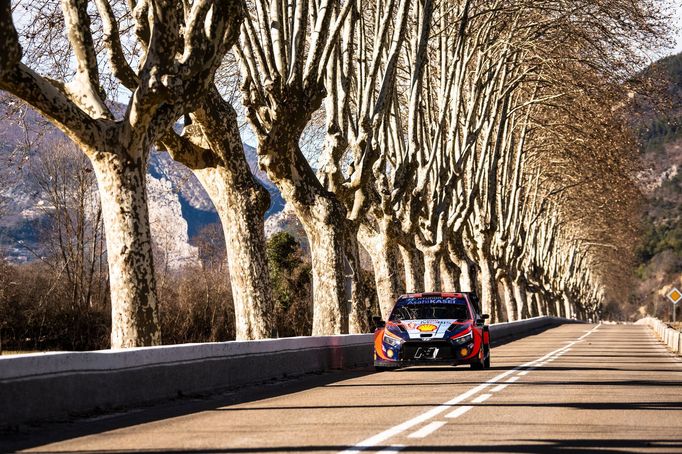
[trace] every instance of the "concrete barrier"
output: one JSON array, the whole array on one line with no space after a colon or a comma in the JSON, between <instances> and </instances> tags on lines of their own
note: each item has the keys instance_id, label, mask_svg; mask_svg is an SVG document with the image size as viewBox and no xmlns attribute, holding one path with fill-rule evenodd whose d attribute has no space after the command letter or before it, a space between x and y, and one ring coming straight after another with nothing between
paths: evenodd
<instances>
[{"instance_id":1,"label":"concrete barrier","mask_svg":"<svg viewBox=\"0 0 682 454\"><path fill-rule=\"evenodd\" d=\"M217 343L194 344L83 352L56 352L0 357L0 427L16 426L24 423L45 420L62 420L74 416L132 406L148 404L181 396L215 392L236 387L327 370L365 366L372 363L372 334L317 337L305 337ZM553 317L539 317L526 320L490 326L491 338L495 344L500 343L569 321Z\"/></svg>"},{"instance_id":2,"label":"concrete barrier","mask_svg":"<svg viewBox=\"0 0 682 454\"><path fill-rule=\"evenodd\" d=\"M663 343L673 352L679 355L682 354L682 336L680 331L669 327L667 324L653 317L647 317L640 320L636 323L644 323L652 329L659 340Z\"/></svg>"},{"instance_id":3,"label":"concrete barrier","mask_svg":"<svg viewBox=\"0 0 682 454\"><path fill-rule=\"evenodd\" d=\"M501 344L546 329L566 323L583 323L576 320L557 317L543 316L505 323L495 324L490 325L490 335L493 346Z\"/></svg>"}]
</instances>

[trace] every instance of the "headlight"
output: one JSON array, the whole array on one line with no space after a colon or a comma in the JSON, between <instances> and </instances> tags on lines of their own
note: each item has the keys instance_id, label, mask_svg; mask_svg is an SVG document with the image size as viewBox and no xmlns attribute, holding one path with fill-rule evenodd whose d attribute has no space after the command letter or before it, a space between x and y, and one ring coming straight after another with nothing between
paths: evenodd
<instances>
[{"instance_id":1,"label":"headlight","mask_svg":"<svg viewBox=\"0 0 682 454\"><path fill-rule=\"evenodd\" d=\"M405 340L389 335L385 332L383 338L383 342L391 346L396 347L401 345L404 341Z\"/></svg>"},{"instance_id":2,"label":"headlight","mask_svg":"<svg viewBox=\"0 0 682 454\"><path fill-rule=\"evenodd\" d=\"M463 336L456 338L452 339L454 342L460 345L467 343L474 339L473 338L471 331Z\"/></svg>"}]
</instances>

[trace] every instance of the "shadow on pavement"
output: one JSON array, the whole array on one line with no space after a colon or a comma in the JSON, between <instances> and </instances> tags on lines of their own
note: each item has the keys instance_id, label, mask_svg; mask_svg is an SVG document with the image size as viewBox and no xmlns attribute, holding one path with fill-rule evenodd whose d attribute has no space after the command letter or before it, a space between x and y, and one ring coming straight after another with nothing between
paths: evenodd
<instances>
[{"instance_id":1,"label":"shadow on pavement","mask_svg":"<svg viewBox=\"0 0 682 454\"><path fill-rule=\"evenodd\" d=\"M373 373L373 369L363 368L350 370L334 371L318 374L309 374L299 377L243 387L218 394L184 396L174 400L147 406L121 409L115 411L94 413L86 416L77 416L68 421L40 423L25 425L13 430L0 430L0 453L12 452L66 440L113 430L211 410L217 410L225 406L241 404L302 391L331 384L336 382L360 377Z\"/></svg>"},{"instance_id":2,"label":"shadow on pavement","mask_svg":"<svg viewBox=\"0 0 682 454\"><path fill-rule=\"evenodd\" d=\"M478 452L525 453L568 452L591 453L618 452L627 452L631 450L650 450L658 452L680 452L682 448L682 441L676 440L647 440L629 439L613 440L605 439L583 440L561 440L542 439L538 440L521 440L517 443L509 444L447 445L443 446L435 445L409 446L401 447L400 452L426 452L430 453L451 452ZM87 451L91 453L108 454L121 454L166 452L176 454L194 454L198 453L215 454L236 454L288 452L338 452L353 448L353 446L337 445L314 445L312 446L281 446L263 447L255 446L247 448L207 449L193 450L184 449L174 450L137 450L133 451L109 450ZM374 452L386 449L396 449L390 446L374 446L367 452ZM86 451L59 451L68 454L79 454Z\"/></svg>"}]
</instances>

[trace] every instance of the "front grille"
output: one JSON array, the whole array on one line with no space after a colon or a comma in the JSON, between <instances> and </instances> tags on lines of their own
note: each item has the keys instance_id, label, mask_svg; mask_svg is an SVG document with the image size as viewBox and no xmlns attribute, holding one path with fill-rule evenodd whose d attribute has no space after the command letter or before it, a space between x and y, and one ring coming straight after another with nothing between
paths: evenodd
<instances>
[{"instance_id":1,"label":"front grille","mask_svg":"<svg viewBox=\"0 0 682 454\"><path fill-rule=\"evenodd\" d=\"M446 360L455 359L455 355L452 347L450 343L445 341L435 341L421 342L407 342L403 344L401 358L404 361L411 361Z\"/></svg>"}]
</instances>

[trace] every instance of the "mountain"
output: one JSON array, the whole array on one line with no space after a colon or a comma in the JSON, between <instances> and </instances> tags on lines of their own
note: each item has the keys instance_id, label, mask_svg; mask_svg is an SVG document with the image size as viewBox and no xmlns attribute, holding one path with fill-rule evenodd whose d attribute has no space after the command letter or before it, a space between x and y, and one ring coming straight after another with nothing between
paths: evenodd
<instances>
[{"instance_id":1,"label":"mountain","mask_svg":"<svg viewBox=\"0 0 682 454\"><path fill-rule=\"evenodd\" d=\"M44 162L49 162L56 150L71 142L62 133L36 112L10 97L0 95L0 252L9 259L16 262L29 261L42 254L40 226L47 222L46 207L49 203L37 177ZM166 152L152 151L148 166L148 188L151 212L155 209L167 212L152 214L152 221L162 219L166 222L181 215L178 224L186 229L185 235L180 235L180 242L190 242L204 226L220 220L210 199L199 182L190 170L172 160ZM277 188L258 167L256 150L245 143L244 148L247 161L255 177L269 191L271 198L271 206L266 214L267 218L284 210L285 203ZM180 247L178 261L193 255L190 249ZM180 210L176 210L178 202Z\"/></svg>"},{"instance_id":2,"label":"mountain","mask_svg":"<svg viewBox=\"0 0 682 454\"><path fill-rule=\"evenodd\" d=\"M654 82L651 90L636 97L633 121L641 140L641 161L643 170L638 176L645 199L643 210L643 236L638 249L637 274L640 280L634 297L640 314L648 313L663 316L669 313L671 304L663 297L673 286L682 287L682 53L659 60L644 71L644 75Z\"/></svg>"}]
</instances>

